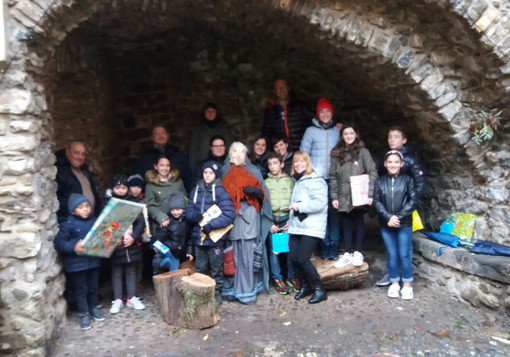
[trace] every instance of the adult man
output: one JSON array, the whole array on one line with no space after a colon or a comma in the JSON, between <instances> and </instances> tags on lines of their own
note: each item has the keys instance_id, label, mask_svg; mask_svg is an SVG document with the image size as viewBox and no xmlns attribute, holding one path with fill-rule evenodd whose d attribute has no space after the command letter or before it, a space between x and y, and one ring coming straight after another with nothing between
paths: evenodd
<instances>
[{"instance_id":1,"label":"adult man","mask_svg":"<svg viewBox=\"0 0 510 357\"><path fill-rule=\"evenodd\" d=\"M262 131L262 136L269 138L280 137L286 137L291 144L292 150L288 150L294 152L299 151L301 139L307 127L311 125L313 116L313 112L301 102L290 97L289 94L290 88L287 84L286 80L282 79L277 79L274 84L274 94L276 98L271 106L266 109Z\"/></svg>"},{"instance_id":2,"label":"adult man","mask_svg":"<svg viewBox=\"0 0 510 357\"><path fill-rule=\"evenodd\" d=\"M170 144L169 143L170 135L164 126L155 126L152 131L151 140L153 144L153 147L147 150L137 159L133 172L135 174L140 174L143 178L148 170L154 169L154 161L158 155L165 154L171 161L171 167L179 170L187 192L190 192L193 187L193 174L188 159L185 154L181 152L178 148Z\"/></svg>"},{"instance_id":3,"label":"adult man","mask_svg":"<svg viewBox=\"0 0 510 357\"><path fill-rule=\"evenodd\" d=\"M73 193L82 194L88 198L91 204L92 210L91 214L97 216L100 212L100 200L93 177L85 163L86 159L86 147L81 141L71 141L65 149L61 149L55 153L56 157L57 174L56 178L58 187L57 190L57 196L60 206L57 215L58 222L62 223L68 215L68 204L69 196Z\"/></svg>"}]
</instances>

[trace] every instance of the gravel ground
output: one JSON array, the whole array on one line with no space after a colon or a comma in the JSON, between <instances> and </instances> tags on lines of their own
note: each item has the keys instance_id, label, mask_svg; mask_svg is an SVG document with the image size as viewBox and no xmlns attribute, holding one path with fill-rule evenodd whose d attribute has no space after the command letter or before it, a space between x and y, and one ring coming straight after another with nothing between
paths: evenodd
<instances>
[{"instance_id":1,"label":"gravel ground","mask_svg":"<svg viewBox=\"0 0 510 357\"><path fill-rule=\"evenodd\" d=\"M80 331L77 315L71 313L61 335L54 343L52 356L152 356L156 357L191 356L269 356L273 357L292 356L314 357L333 356L373 356L377 355L412 356L510 356L510 321L507 314L470 306L460 302L438 288L429 288L425 281L417 279L414 284L415 298L409 301L386 298L387 288L376 287L374 283L379 276L371 273L366 283L358 289L330 292L327 301L312 306L305 301L297 301L290 295L281 295L272 289L270 294L260 294L256 304L247 306L234 302L224 302L218 310L222 320L216 326L205 330L186 330L165 324L161 319L152 287L148 287L145 292L145 310L136 311L125 308L118 314L110 316L107 305L101 309L108 316L105 322L93 322L93 328L87 331Z\"/></svg>"}]
</instances>

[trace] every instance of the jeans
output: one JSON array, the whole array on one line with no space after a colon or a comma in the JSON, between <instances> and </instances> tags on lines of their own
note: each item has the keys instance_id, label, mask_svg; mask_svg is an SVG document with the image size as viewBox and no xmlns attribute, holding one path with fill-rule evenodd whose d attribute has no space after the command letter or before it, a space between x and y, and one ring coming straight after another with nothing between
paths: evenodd
<instances>
[{"instance_id":1,"label":"jeans","mask_svg":"<svg viewBox=\"0 0 510 357\"><path fill-rule=\"evenodd\" d=\"M170 251L166 255L161 253L156 253L153 259L153 270L155 274L170 271L178 270L180 263L180 259L175 257Z\"/></svg>"},{"instance_id":2,"label":"jeans","mask_svg":"<svg viewBox=\"0 0 510 357\"><path fill-rule=\"evenodd\" d=\"M331 200L328 205L328 214L327 218L328 220L326 234L320 245L320 257L323 259L335 259L337 256L339 251L341 238L341 230L342 220L340 215L338 211L332 207Z\"/></svg>"},{"instance_id":3,"label":"jeans","mask_svg":"<svg viewBox=\"0 0 510 357\"><path fill-rule=\"evenodd\" d=\"M80 316L88 315L89 311L95 308L98 304L98 294L99 272L99 268L90 269L76 272L68 272L66 275L70 280L75 296L78 312Z\"/></svg>"},{"instance_id":4,"label":"jeans","mask_svg":"<svg viewBox=\"0 0 510 357\"><path fill-rule=\"evenodd\" d=\"M308 282L313 288L321 286L320 277L314 265L312 264L310 259L313 252L317 247L321 240L320 238L303 235L297 235L291 234L289 242L290 248L289 256L298 279L300 280L301 286L305 286Z\"/></svg>"},{"instance_id":5,"label":"jeans","mask_svg":"<svg viewBox=\"0 0 510 357\"><path fill-rule=\"evenodd\" d=\"M399 281L401 276L403 282L413 282L413 274L412 257L413 253L412 240L412 227L408 226L404 227L395 228L385 227L381 228L381 234L387 250L387 264L391 282Z\"/></svg>"},{"instance_id":6,"label":"jeans","mask_svg":"<svg viewBox=\"0 0 510 357\"><path fill-rule=\"evenodd\" d=\"M296 277L292 264L290 260L290 253L280 253L276 254L271 251L270 252L269 260L273 279L274 280L283 280L283 276L281 270L279 257L283 254L287 267L287 278L292 279Z\"/></svg>"}]
</instances>

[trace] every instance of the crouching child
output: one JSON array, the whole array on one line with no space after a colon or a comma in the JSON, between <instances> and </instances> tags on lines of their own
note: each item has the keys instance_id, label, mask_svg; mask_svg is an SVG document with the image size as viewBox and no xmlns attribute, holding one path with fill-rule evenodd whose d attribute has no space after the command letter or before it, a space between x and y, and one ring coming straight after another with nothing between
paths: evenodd
<instances>
[{"instance_id":1,"label":"crouching child","mask_svg":"<svg viewBox=\"0 0 510 357\"><path fill-rule=\"evenodd\" d=\"M187 219L194 224L192 231L196 261L195 268L197 272L205 274L210 270L212 277L216 282L215 293L215 300L217 307L222 303L221 290L223 283L223 251L226 235L215 241L210 238L211 231L227 227L233 222L235 215L235 210L230 196L223 186L219 177L220 168L217 162L211 161L206 161L202 167L202 179L198 181L196 187L192 190L187 207ZM218 217L214 218L202 227L198 223L202 221L204 213L213 205L217 205L222 212Z\"/></svg>"},{"instance_id":2,"label":"crouching child","mask_svg":"<svg viewBox=\"0 0 510 357\"><path fill-rule=\"evenodd\" d=\"M186 221L184 216L186 206L184 194L178 191L170 196L168 202L169 210L168 215L170 219L169 225L165 227L157 227L154 240L163 244L164 249L160 249L154 248L155 254L153 261L153 268L154 274L177 270L181 261L184 257L191 261L193 260L193 246L189 228L189 222Z\"/></svg>"}]
</instances>

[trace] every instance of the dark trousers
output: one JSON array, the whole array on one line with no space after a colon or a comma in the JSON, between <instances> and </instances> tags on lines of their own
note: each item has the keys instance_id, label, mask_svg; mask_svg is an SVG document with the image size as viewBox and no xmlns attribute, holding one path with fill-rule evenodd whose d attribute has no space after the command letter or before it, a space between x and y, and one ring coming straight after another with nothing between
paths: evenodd
<instances>
[{"instance_id":1,"label":"dark trousers","mask_svg":"<svg viewBox=\"0 0 510 357\"><path fill-rule=\"evenodd\" d=\"M98 290L99 268L95 268L82 271L74 272L68 272L67 275L70 280L76 301L78 313L82 316L86 315L98 305Z\"/></svg>"},{"instance_id":2,"label":"dark trousers","mask_svg":"<svg viewBox=\"0 0 510 357\"><path fill-rule=\"evenodd\" d=\"M221 289L223 285L223 248L219 247L203 246L195 246L195 271L206 275L209 269L212 277L216 282L215 293L216 296L221 296Z\"/></svg>"},{"instance_id":3,"label":"dark trousers","mask_svg":"<svg viewBox=\"0 0 510 357\"><path fill-rule=\"evenodd\" d=\"M313 253L322 239L304 235L297 235L291 234L289 240L289 244L290 248L289 257L291 261L297 277L302 283L306 281L313 287L320 286L320 277L316 269L310 260L312 253Z\"/></svg>"},{"instance_id":4,"label":"dark trousers","mask_svg":"<svg viewBox=\"0 0 510 357\"><path fill-rule=\"evenodd\" d=\"M125 274L126 287L127 297L131 298L136 295L136 288L137 270L138 262L131 262L133 263L117 264L112 263L111 268L111 272L113 291L114 299L122 299L123 285L123 279Z\"/></svg>"},{"instance_id":5,"label":"dark trousers","mask_svg":"<svg viewBox=\"0 0 510 357\"><path fill-rule=\"evenodd\" d=\"M364 217L365 211L362 209L357 209L355 208L348 213L342 212L341 214L342 220L343 234L344 246L345 252L353 253L355 251L361 251L363 248L365 230L364 221Z\"/></svg>"}]
</instances>

